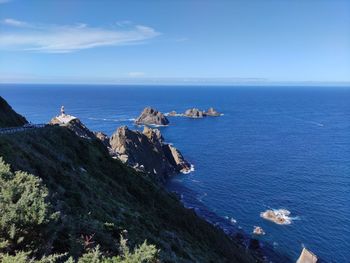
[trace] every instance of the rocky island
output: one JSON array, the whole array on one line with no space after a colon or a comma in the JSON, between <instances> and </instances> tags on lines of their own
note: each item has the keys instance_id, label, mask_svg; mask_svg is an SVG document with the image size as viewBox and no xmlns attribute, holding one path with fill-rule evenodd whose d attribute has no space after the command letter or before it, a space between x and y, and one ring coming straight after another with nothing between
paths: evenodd
<instances>
[{"instance_id":1,"label":"rocky island","mask_svg":"<svg viewBox=\"0 0 350 263\"><path fill-rule=\"evenodd\" d=\"M169 124L169 121L164 114L155 109L150 107L146 107L142 112L140 116L135 120L135 124L142 125L155 125L164 126Z\"/></svg>"},{"instance_id":2,"label":"rocky island","mask_svg":"<svg viewBox=\"0 0 350 263\"><path fill-rule=\"evenodd\" d=\"M195 118L193 119L208 117L215 117L222 116L223 114L217 111L212 107L210 107L207 111L198 109L199 108L192 108L188 109L183 113L177 113L176 111L172 111L166 114L166 116L173 117L178 117L178 116L182 117Z\"/></svg>"}]
</instances>

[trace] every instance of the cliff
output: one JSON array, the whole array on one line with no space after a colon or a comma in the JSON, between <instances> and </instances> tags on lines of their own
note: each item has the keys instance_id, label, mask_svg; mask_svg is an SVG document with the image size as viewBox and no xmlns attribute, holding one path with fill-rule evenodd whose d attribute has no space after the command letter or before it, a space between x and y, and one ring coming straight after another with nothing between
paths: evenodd
<instances>
[{"instance_id":1,"label":"cliff","mask_svg":"<svg viewBox=\"0 0 350 263\"><path fill-rule=\"evenodd\" d=\"M28 123L26 119L22 116L14 111L10 105L0 96L0 128L9 127L13 127L22 126L27 123Z\"/></svg>"},{"instance_id":2,"label":"cliff","mask_svg":"<svg viewBox=\"0 0 350 263\"><path fill-rule=\"evenodd\" d=\"M56 215L57 221L51 228L46 224L42 224L31 233L36 242L42 242L36 247L35 255L39 257L54 253L66 253L75 257L81 255L87 242L95 245L99 244L101 252L111 255L119 253L116 245L120 235L124 229L128 231L128 238L130 246L141 243L146 239L150 244L155 244L160 251L160 261L168 262L254 262L250 254L218 229L201 219L191 210L185 209L176 197L166 191L149 177L135 171L118 160L111 158L107 149L100 140L93 137L87 138L78 136L76 132L65 125L60 126L52 125L41 129L37 129L24 133L18 133L0 136L0 154L6 162L10 164L13 171L21 170L27 172L40 179L41 183L47 187L48 193L45 198ZM152 140L160 135L149 131L149 137L145 136L144 140ZM37 236L48 238L36 239Z\"/></svg>"}]
</instances>

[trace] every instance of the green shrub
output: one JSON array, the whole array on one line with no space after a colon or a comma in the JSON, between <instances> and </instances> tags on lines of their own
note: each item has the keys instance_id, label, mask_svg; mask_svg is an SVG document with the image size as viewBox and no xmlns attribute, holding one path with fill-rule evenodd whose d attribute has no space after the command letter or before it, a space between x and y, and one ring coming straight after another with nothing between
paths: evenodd
<instances>
[{"instance_id":1,"label":"green shrub","mask_svg":"<svg viewBox=\"0 0 350 263\"><path fill-rule=\"evenodd\" d=\"M41 179L33 175L21 171L11 172L9 165L5 164L0 156L0 251L13 253L12 252L19 249L35 249L43 238L42 233L42 228L52 221L56 219L58 215L57 213L50 213L50 206L47 200L48 190L42 183Z\"/></svg>"}]
</instances>

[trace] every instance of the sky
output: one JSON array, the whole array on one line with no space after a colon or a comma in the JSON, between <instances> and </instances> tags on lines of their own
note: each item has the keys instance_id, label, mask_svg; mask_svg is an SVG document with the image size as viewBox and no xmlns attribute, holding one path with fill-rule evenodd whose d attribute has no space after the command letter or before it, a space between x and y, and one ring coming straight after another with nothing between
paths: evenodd
<instances>
[{"instance_id":1,"label":"sky","mask_svg":"<svg viewBox=\"0 0 350 263\"><path fill-rule=\"evenodd\" d=\"M102 0L0 0L0 83L244 83L287 82L350 82L350 0L255 0L230 1L168 0L128 0L122 1Z\"/></svg>"}]
</instances>

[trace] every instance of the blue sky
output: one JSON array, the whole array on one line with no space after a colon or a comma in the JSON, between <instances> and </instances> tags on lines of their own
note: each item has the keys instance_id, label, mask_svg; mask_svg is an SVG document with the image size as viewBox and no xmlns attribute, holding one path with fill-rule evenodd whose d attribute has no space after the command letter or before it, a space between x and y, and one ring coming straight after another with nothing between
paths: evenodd
<instances>
[{"instance_id":1,"label":"blue sky","mask_svg":"<svg viewBox=\"0 0 350 263\"><path fill-rule=\"evenodd\" d=\"M299 0L215 1L183 0L170 1L162 0L136 1L48 0L0 0L0 82L63 83L97 83L200 82L280 82L289 81L350 82L350 1L326 0Z\"/></svg>"}]
</instances>

